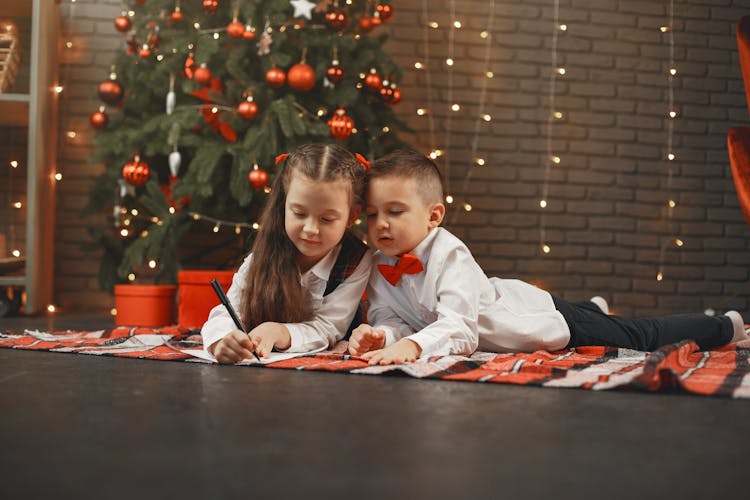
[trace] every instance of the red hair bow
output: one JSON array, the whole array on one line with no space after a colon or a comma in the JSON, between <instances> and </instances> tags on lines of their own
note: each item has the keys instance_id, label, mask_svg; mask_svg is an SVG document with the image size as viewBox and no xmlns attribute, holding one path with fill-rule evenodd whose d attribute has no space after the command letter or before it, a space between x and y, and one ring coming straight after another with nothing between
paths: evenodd
<instances>
[{"instance_id":1,"label":"red hair bow","mask_svg":"<svg viewBox=\"0 0 750 500\"><path fill-rule=\"evenodd\" d=\"M355 153L355 157L364 168L365 172L369 170L371 166L370 162L366 160L364 156L363 156L359 153Z\"/></svg>"},{"instance_id":2,"label":"red hair bow","mask_svg":"<svg viewBox=\"0 0 750 500\"><path fill-rule=\"evenodd\" d=\"M275 164L278 165L278 164L286 159L288 155L288 153L281 153L283 154L279 154L275 159Z\"/></svg>"}]
</instances>

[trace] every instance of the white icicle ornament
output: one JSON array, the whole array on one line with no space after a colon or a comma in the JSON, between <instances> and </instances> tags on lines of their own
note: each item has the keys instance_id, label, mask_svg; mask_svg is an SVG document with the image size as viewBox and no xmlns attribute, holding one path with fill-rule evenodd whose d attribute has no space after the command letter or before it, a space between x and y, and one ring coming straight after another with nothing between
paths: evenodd
<instances>
[{"instance_id":1,"label":"white icicle ornament","mask_svg":"<svg viewBox=\"0 0 750 500\"><path fill-rule=\"evenodd\" d=\"M176 101L176 97L175 92L170 90L167 94L166 97L166 111L167 115L171 115L174 110Z\"/></svg>"},{"instance_id":2,"label":"white icicle ornament","mask_svg":"<svg viewBox=\"0 0 750 500\"><path fill-rule=\"evenodd\" d=\"M168 161L169 166L171 175L175 177L178 175L181 164L181 155L179 151L175 150L169 154Z\"/></svg>"}]
</instances>

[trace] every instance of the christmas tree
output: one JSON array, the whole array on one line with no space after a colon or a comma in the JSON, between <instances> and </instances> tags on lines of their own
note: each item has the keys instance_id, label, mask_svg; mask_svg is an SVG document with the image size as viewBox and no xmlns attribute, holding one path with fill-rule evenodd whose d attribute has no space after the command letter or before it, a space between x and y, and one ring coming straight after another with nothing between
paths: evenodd
<instances>
[{"instance_id":1,"label":"christmas tree","mask_svg":"<svg viewBox=\"0 0 750 500\"><path fill-rule=\"evenodd\" d=\"M324 0L316 4L304 0L136 0L114 20L115 28L124 35L126 49L114 59L110 76L97 87L103 105L89 117L97 132L95 160L107 166L91 190L89 207L93 210L112 210L106 227L91 230L97 247L105 249L100 270L101 287L111 290L114 284L147 277L158 282L175 282L176 271L187 262L193 264L214 249L237 245L236 255L248 250L259 226L255 223L268 194L276 156L306 142L341 142L350 150L372 158L403 145L396 132L406 128L393 114L392 106L401 101L400 70L382 48L387 36L376 33L379 25L390 20L394 9L387 3L369 0ZM185 242L190 234L204 244L190 256Z\"/></svg>"}]
</instances>

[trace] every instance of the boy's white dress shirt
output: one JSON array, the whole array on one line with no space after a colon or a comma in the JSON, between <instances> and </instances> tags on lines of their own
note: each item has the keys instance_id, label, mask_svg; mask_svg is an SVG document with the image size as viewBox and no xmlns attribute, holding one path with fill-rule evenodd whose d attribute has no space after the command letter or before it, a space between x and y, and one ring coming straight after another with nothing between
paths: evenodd
<instances>
[{"instance_id":1,"label":"boy's white dress shirt","mask_svg":"<svg viewBox=\"0 0 750 500\"><path fill-rule=\"evenodd\" d=\"M422 242L410 253L421 260L424 271L417 274L404 274L396 286L390 285L381 275L376 266L382 264L393 265L397 260L379 252L375 253L367 294L370 305L368 312L368 323L386 333L386 346L407 336L421 347L423 356L458 354L469 355L477 349L492 352L532 352L536 350L556 350L564 348L570 339L570 331L561 313L557 311L549 293L522 281L513 279L487 278L464 243L445 229L439 227L432 230Z\"/></svg>"},{"instance_id":2,"label":"boy's white dress shirt","mask_svg":"<svg viewBox=\"0 0 750 500\"><path fill-rule=\"evenodd\" d=\"M370 275L372 257L369 251L365 253L352 274L327 295L323 296L332 269L341 249L341 244L337 244L325 257L300 276L302 287L309 293L313 308L313 319L302 323L283 323L291 335L291 345L287 352L311 353L333 347L337 342L343 338L354 316ZM210 311L208 319L201 330L205 350L236 328L232 319L224 306L219 304ZM241 304L249 268L252 262L252 253L246 258L234 276L227 294L228 299L237 313L241 316Z\"/></svg>"}]
</instances>

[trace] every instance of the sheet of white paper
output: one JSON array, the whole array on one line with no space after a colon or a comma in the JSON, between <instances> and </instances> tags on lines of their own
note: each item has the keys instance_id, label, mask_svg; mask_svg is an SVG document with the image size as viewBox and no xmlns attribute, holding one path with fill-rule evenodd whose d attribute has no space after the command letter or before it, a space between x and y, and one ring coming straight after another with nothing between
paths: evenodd
<instances>
[{"instance_id":1,"label":"sheet of white paper","mask_svg":"<svg viewBox=\"0 0 750 500\"><path fill-rule=\"evenodd\" d=\"M256 358L246 359L238 363L238 365L243 365L266 364L274 362L312 354L312 353L271 352L268 358L262 358L259 362ZM189 354L200 359L213 362L217 362L216 358L211 354L202 349L183 349L182 352Z\"/></svg>"}]
</instances>

